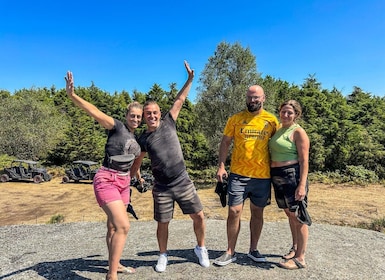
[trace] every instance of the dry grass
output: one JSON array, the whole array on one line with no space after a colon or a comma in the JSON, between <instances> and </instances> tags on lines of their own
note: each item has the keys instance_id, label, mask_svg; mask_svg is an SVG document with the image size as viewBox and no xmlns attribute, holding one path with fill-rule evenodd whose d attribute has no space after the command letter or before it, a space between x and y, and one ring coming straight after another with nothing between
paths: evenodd
<instances>
[{"instance_id":1,"label":"dry grass","mask_svg":"<svg viewBox=\"0 0 385 280\"><path fill-rule=\"evenodd\" d=\"M64 215L64 222L93 221L106 221L105 214L98 206L95 199L91 183L69 184L61 184L61 178L55 178L50 182L38 184L23 182L9 182L0 184L1 193L0 202L0 226L20 224L43 224L48 222L53 215ZM309 210L314 223L326 223L340 225L356 225L361 222L369 223L376 219L385 219L385 187L380 185L359 186L312 184L310 188L309 199ZM228 209L221 207L218 196L214 192L214 186L210 188L197 190L203 204L206 217L213 219L226 219ZM132 204L141 221L152 220L153 207L151 191L142 194L133 189ZM277 221L286 219L283 211L279 210L273 200L271 205L265 209L265 221ZM247 221L250 217L249 202L247 200L242 218ZM174 219L188 219L189 217L182 214L180 210L176 205ZM131 215L129 220L134 221Z\"/></svg>"}]
</instances>

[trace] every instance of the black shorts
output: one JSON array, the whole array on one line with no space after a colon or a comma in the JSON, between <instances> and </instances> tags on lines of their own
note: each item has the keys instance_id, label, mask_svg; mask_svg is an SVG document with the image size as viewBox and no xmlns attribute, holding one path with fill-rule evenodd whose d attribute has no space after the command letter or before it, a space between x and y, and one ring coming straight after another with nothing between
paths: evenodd
<instances>
[{"instance_id":1,"label":"black shorts","mask_svg":"<svg viewBox=\"0 0 385 280\"><path fill-rule=\"evenodd\" d=\"M274 189L275 197L278 207L282 209L289 208L289 210L293 212L296 210L298 203L295 199L295 192L299 183L300 177L300 166L298 163L292 165L281 167L272 167L270 170L273 187ZM306 195L304 199L307 202L308 197L307 196L309 190L308 185L308 181L306 181Z\"/></svg>"}]
</instances>

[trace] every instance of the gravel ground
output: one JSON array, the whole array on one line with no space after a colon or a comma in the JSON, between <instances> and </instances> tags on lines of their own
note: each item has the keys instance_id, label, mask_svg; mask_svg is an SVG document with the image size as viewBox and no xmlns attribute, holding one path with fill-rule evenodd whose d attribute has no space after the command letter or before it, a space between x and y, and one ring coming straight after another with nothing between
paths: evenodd
<instances>
[{"instance_id":1,"label":"gravel ground","mask_svg":"<svg viewBox=\"0 0 385 280\"><path fill-rule=\"evenodd\" d=\"M120 275L120 279L227 279L293 279L297 278L306 279L385 279L385 234L368 230L321 224L313 224L310 229L306 269L288 271L277 267L281 255L287 252L290 246L290 236L287 222L266 222L262 234L259 247L260 252L267 257L268 263L258 264L248 259L247 254L249 239L248 222L243 222L237 245L237 261L224 267L211 266L207 268L200 267L192 249L196 243L192 228L192 222L188 220L173 220L170 225L169 252L169 263L166 272L160 274L154 271L157 258L156 223L135 221L131 223L131 227L122 260L123 265L136 267L137 273L129 275ZM21 225L0 227L0 279L104 279L107 266L107 258L105 242L105 225L101 223L68 223L53 225ZM206 243L211 261L220 255L226 247L226 222L222 220L207 220L207 232Z\"/></svg>"}]
</instances>

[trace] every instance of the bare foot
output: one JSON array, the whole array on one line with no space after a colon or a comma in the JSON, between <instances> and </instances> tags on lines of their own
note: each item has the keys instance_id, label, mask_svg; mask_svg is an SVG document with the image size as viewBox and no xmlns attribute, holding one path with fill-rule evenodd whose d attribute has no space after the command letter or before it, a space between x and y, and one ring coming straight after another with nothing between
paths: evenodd
<instances>
[{"instance_id":1,"label":"bare foot","mask_svg":"<svg viewBox=\"0 0 385 280\"><path fill-rule=\"evenodd\" d=\"M117 274L113 275L108 272L106 276L106 280L118 280Z\"/></svg>"},{"instance_id":2,"label":"bare foot","mask_svg":"<svg viewBox=\"0 0 385 280\"><path fill-rule=\"evenodd\" d=\"M136 272L136 270L134 268L130 267L126 267L120 264L118 267L118 273L131 274Z\"/></svg>"}]
</instances>

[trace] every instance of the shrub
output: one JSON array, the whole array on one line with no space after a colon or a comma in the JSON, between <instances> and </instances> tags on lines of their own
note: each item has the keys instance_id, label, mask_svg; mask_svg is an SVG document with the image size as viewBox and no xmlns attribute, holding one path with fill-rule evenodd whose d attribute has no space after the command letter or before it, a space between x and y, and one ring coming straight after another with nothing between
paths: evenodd
<instances>
[{"instance_id":1,"label":"shrub","mask_svg":"<svg viewBox=\"0 0 385 280\"><path fill-rule=\"evenodd\" d=\"M217 168L215 167L210 167L212 168L201 169L203 170L191 169L187 168L189 175L194 182L194 184L197 189L201 189L215 187L216 181L216 176Z\"/></svg>"},{"instance_id":2,"label":"shrub","mask_svg":"<svg viewBox=\"0 0 385 280\"><path fill-rule=\"evenodd\" d=\"M47 168L48 173L52 175L52 177L61 177L65 175L65 167L51 167Z\"/></svg>"},{"instance_id":3,"label":"shrub","mask_svg":"<svg viewBox=\"0 0 385 280\"><path fill-rule=\"evenodd\" d=\"M47 223L50 224L55 224L64 222L64 215L60 214L57 214L51 217L49 222Z\"/></svg>"},{"instance_id":4,"label":"shrub","mask_svg":"<svg viewBox=\"0 0 385 280\"><path fill-rule=\"evenodd\" d=\"M384 218L378 219L373 220L371 223L368 223L362 222L357 225L357 227L371 230L385 233L385 216Z\"/></svg>"},{"instance_id":5,"label":"shrub","mask_svg":"<svg viewBox=\"0 0 385 280\"><path fill-rule=\"evenodd\" d=\"M0 168L8 167L10 165L11 161L15 159L15 157L12 157L5 154L1 154L0 157Z\"/></svg>"},{"instance_id":6,"label":"shrub","mask_svg":"<svg viewBox=\"0 0 385 280\"><path fill-rule=\"evenodd\" d=\"M341 171L337 170L332 172L328 171L324 172L318 171L313 173L309 173L308 178L310 182L315 182L329 184L333 184L352 183L360 185L366 185L374 183L379 183L379 178L375 172L364 168L363 166L354 166L350 165L346 167L346 169Z\"/></svg>"},{"instance_id":7,"label":"shrub","mask_svg":"<svg viewBox=\"0 0 385 280\"><path fill-rule=\"evenodd\" d=\"M333 172L329 171L323 172L319 171L311 173L309 173L308 178L310 182L315 182L327 184L338 184L348 182L349 180L347 177L338 170L337 170Z\"/></svg>"},{"instance_id":8,"label":"shrub","mask_svg":"<svg viewBox=\"0 0 385 280\"><path fill-rule=\"evenodd\" d=\"M364 168L363 166L354 166L350 165L346 167L345 171L345 175L352 181L358 184L362 185L366 185L372 183L378 182L379 179L375 172Z\"/></svg>"}]
</instances>

